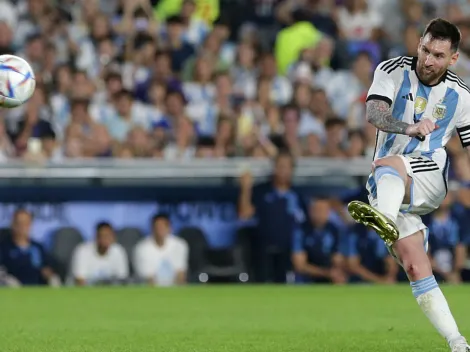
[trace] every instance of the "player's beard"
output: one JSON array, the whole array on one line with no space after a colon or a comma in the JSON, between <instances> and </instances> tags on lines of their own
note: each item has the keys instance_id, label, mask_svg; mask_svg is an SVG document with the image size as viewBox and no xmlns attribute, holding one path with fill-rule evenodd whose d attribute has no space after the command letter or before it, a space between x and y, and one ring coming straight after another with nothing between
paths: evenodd
<instances>
[{"instance_id":1,"label":"player's beard","mask_svg":"<svg viewBox=\"0 0 470 352\"><path fill-rule=\"evenodd\" d=\"M438 81L446 71L446 67L440 70L435 69L437 68L428 68L427 69L425 65L418 65L418 71L419 79L424 83L429 85L437 83Z\"/></svg>"}]
</instances>

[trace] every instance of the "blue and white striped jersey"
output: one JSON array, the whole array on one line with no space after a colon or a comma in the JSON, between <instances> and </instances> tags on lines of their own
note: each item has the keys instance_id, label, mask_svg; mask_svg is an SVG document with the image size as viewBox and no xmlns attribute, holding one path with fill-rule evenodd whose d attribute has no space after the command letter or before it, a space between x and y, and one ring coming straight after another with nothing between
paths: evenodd
<instances>
[{"instance_id":1,"label":"blue and white striped jersey","mask_svg":"<svg viewBox=\"0 0 470 352\"><path fill-rule=\"evenodd\" d=\"M376 147L373 160L391 155L422 155L434 160L442 171L445 167L447 160L447 155L444 147L450 139L456 129L464 147L470 146L470 90L456 74L448 70L437 84L430 86L421 82L416 73L417 58L401 56L381 63L375 71L373 82L369 90L367 100L384 100L390 104L394 118L410 124L418 122L421 118L428 118L434 121L440 127L428 135L422 143L418 139L404 135L394 134L378 131L377 136Z\"/></svg>"}]
</instances>

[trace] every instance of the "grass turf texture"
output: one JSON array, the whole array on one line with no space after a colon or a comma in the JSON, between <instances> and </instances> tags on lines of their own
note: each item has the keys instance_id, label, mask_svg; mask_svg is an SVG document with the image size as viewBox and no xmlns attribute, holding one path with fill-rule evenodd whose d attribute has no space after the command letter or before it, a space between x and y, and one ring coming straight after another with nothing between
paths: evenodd
<instances>
[{"instance_id":1,"label":"grass turf texture","mask_svg":"<svg viewBox=\"0 0 470 352\"><path fill-rule=\"evenodd\" d=\"M163 289L141 288L30 289L0 290L0 352L143 352L148 351L177 352L220 352L349 351L420 351L448 351L444 342L421 313L407 285L384 287L360 286L343 287L311 286L206 286ZM443 287L463 333L470 337L470 287Z\"/></svg>"}]
</instances>

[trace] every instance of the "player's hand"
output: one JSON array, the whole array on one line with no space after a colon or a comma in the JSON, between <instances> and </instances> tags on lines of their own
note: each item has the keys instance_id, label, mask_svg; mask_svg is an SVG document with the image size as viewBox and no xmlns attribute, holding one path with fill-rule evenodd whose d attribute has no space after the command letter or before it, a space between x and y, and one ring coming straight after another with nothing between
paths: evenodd
<instances>
[{"instance_id":1,"label":"player's hand","mask_svg":"<svg viewBox=\"0 0 470 352\"><path fill-rule=\"evenodd\" d=\"M434 131L435 130L439 128L440 127L431 120L426 118L422 120L415 124L409 125L406 130L406 134L412 137L421 136L423 137L428 135Z\"/></svg>"}]
</instances>

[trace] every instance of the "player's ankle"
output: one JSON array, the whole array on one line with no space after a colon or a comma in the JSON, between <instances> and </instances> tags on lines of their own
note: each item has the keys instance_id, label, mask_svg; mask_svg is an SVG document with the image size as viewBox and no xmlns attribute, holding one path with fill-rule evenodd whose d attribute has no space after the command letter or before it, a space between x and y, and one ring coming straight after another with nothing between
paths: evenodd
<instances>
[{"instance_id":1,"label":"player's ankle","mask_svg":"<svg viewBox=\"0 0 470 352\"><path fill-rule=\"evenodd\" d=\"M456 344L460 343L464 343L466 344L467 342L464 336L461 335L460 332L457 332L456 334L449 336L446 339L448 343L451 347Z\"/></svg>"}]
</instances>

